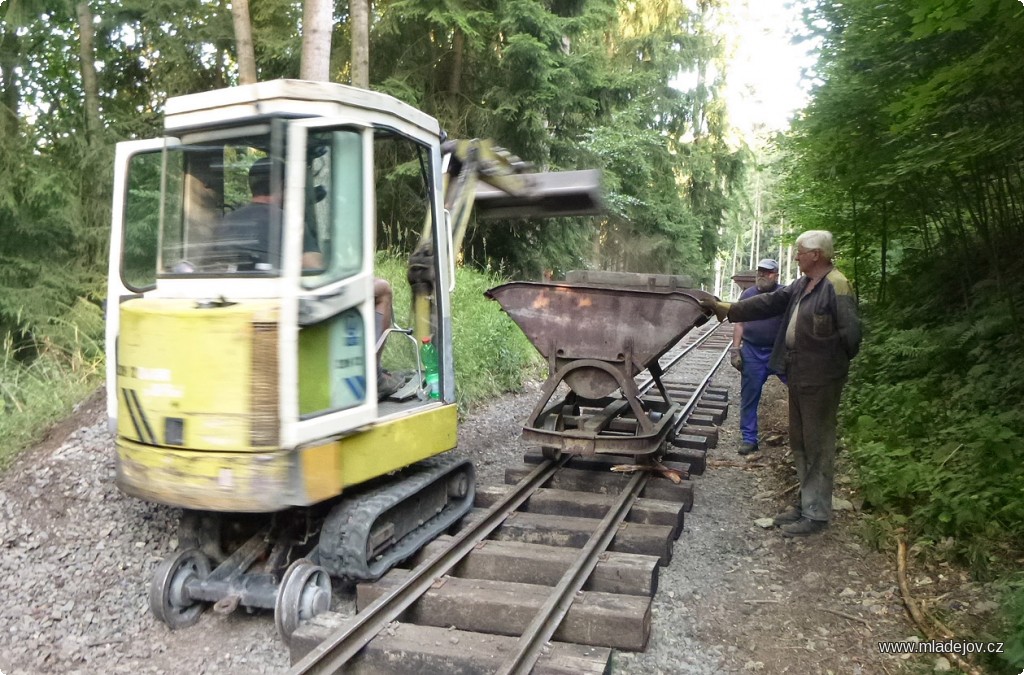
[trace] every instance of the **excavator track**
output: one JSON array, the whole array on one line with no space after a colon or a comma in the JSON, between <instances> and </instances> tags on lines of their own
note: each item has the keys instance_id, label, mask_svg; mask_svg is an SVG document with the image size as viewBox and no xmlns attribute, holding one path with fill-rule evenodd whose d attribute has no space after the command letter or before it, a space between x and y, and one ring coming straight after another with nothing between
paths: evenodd
<instances>
[{"instance_id":1,"label":"excavator track","mask_svg":"<svg viewBox=\"0 0 1024 675\"><path fill-rule=\"evenodd\" d=\"M376 580L398 563L410 556L461 518L472 507L475 493L475 470L468 460L449 457L433 457L418 463L397 474L388 484L345 498L331 509L322 527L318 548L320 565L333 576L352 581Z\"/></svg>"}]
</instances>

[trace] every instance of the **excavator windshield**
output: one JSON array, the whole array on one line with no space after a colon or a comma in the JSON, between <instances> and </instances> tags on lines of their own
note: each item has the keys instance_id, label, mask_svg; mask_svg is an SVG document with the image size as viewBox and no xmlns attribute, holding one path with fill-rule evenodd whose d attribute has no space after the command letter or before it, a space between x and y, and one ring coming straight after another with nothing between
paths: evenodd
<instances>
[{"instance_id":1,"label":"excavator windshield","mask_svg":"<svg viewBox=\"0 0 1024 675\"><path fill-rule=\"evenodd\" d=\"M283 231L287 204L284 162L271 149L275 147L269 134L166 146L161 152L140 153L131 159L127 195L122 274L128 288L146 289L159 277L279 276L282 268ZM362 151L359 131L352 129L337 129L309 134L304 187L291 198L302 203L293 227L301 227L303 286L318 286L346 277L358 271L362 263Z\"/></svg>"},{"instance_id":2,"label":"excavator windshield","mask_svg":"<svg viewBox=\"0 0 1024 675\"><path fill-rule=\"evenodd\" d=\"M166 148L163 158L163 180L160 218L159 275L201 274L208 275L274 275L280 270L283 203L283 164L268 155L270 136L255 136Z\"/></svg>"}]
</instances>

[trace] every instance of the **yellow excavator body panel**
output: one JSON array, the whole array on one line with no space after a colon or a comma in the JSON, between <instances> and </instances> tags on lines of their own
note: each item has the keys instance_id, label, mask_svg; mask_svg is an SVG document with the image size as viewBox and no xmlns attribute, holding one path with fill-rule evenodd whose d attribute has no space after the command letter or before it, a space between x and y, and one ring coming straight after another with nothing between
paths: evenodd
<instances>
[{"instance_id":1,"label":"yellow excavator body panel","mask_svg":"<svg viewBox=\"0 0 1024 675\"><path fill-rule=\"evenodd\" d=\"M268 452L215 452L149 446L118 437L117 442L117 484L123 491L139 498L189 509L242 512L273 512L296 506L308 506L337 496L347 489L456 447L457 406L439 404L407 415L386 420L343 438L297 449Z\"/></svg>"},{"instance_id":2,"label":"yellow excavator body panel","mask_svg":"<svg viewBox=\"0 0 1024 675\"><path fill-rule=\"evenodd\" d=\"M126 492L144 499L189 509L243 512L268 512L313 504L338 496L344 490L456 447L457 406L439 404L378 421L339 438L292 448L281 447L280 436L277 348L279 302L266 300L204 304L191 300L163 299L135 299L121 304L121 330L118 347L118 385L117 484Z\"/></svg>"},{"instance_id":3,"label":"yellow excavator body panel","mask_svg":"<svg viewBox=\"0 0 1024 675\"><path fill-rule=\"evenodd\" d=\"M204 450L244 451L278 447L277 352L278 301L252 300L232 304L204 306L194 300L148 299L129 300L121 305L121 329L118 345L118 437L141 443Z\"/></svg>"}]
</instances>

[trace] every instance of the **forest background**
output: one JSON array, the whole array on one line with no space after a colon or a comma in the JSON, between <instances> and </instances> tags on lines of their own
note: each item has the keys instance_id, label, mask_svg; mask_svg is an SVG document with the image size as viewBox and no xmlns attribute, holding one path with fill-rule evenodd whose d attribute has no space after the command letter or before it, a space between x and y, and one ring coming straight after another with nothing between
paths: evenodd
<instances>
[{"instance_id":1,"label":"forest background","mask_svg":"<svg viewBox=\"0 0 1024 675\"><path fill-rule=\"evenodd\" d=\"M597 167L603 169L608 215L539 226L522 220L481 224L465 242L466 267L527 279L580 267L684 274L709 287L763 254L782 256L798 231L822 227L836 234L839 266L856 284L867 333L843 405L844 459L856 474L869 515L864 534L882 548L905 536L918 556L964 566L995 595L1002 611L969 638L1005 641L1009 651L985 665L1008 672L1024 667L1024 351L1019 254L1024 243L1024 5L1018 0L860 0L807 2L805 35L820 44L810 103L786 133L748 145L730 126L722 92L728 77L727 0L354 0L334 6L330 80L352 81L352 17L369 16L368 84L437 116L451 137L490 137L542 169ZM99 382L114 143L159 134L166 97L239 83L239 9L246 6L258 80L299 76L303 5L296 0L63 0L6 0L0 4L0 369L0 426L6 451L23 447Z\"/></svg>"}]
</instances>

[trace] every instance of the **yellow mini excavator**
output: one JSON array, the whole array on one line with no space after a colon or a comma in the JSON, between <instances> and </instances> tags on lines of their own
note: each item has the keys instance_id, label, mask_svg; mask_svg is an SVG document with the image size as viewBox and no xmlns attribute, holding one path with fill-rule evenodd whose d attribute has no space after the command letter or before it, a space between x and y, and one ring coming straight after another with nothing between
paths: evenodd
<instances>
[{"instance_id":1,"label":"yellow mini excavator","mask_svg":"<svg viewBox=\"0 0 1024 675\"><path fill-rule=\"evenodd\" d=\"M474 471L470 462L445 455L456 443L450 297L459 242L474 203L480 215L551 216L593 213L599 208L597 172L532 173L523 163L482 141L447 142L435 119L387 95L330 83L281 80L168 99L163 137L117 145L106 328L108 417L116 439L116 483L128 495L184 509L182 547L157 567L150 588L150 608L171 628L194 624L208 602L224 613L239 606L273 609L278 630L287 638L301 621L329 608L332 577L353 580L375 579L458 520L473 505ZM380 230L409 229L410 271L416 316L413 327L383 326L375 305L375 240ZM439 398L426 396L418 357L409 386L381 398L381 347L389 336L417 347L429 335L439 354Z\"/></svg>"}]
</instances>

